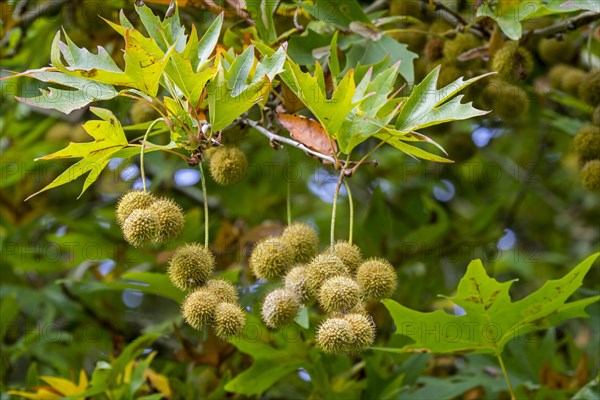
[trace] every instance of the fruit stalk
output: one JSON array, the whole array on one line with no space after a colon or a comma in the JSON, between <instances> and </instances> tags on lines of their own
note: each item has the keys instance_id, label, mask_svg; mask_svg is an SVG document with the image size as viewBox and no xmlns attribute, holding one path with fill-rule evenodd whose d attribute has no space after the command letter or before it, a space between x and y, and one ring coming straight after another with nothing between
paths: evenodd
<instances>
[{"instance_id":1,"label":"fruit stalk","mask_svg":"<svg viewBox=\"0 0 600 400\"><path fill-rule=\"evenodd\" d=\"M147 190L145 175L144 161L145 147L147 140L149 134L152 129L158 122L163 121L163 118L159 118L155 120L154 120L147 129L141 144L140 157L140 166L142 183L143 187L143 191L146 192Z\"/></svg>"}]
</instances>

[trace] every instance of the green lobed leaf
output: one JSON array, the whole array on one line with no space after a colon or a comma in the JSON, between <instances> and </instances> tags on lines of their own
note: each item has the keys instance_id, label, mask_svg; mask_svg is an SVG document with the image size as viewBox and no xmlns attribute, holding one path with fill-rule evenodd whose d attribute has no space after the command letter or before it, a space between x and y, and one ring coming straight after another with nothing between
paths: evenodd
<instances>
[{"instance_id":1,"label":"green lobed leaf","mask_svg":"<svg viewBox=\"0 0 600 400\"><path fill-rule=\"evenodd\" d=\"M395 352L430 352L434 353L471 352L500 354L508 341L517 337L548 328L568 319L587 316L585 306L600 300L600 295L570 302L566 301L582 285L583 279L600 253L596 253L586 259L562 278L548 281L537 291L514 303L510 298L509 289L514 281L501 283L488 276L480 260L475 260L470 263L464 276L459 283L456 295L448 299L465 310L466 315L454 316L442 310L431 312L421 312L409 309L390 299L383 301L393 318L398 334L411 341L400 348L380 348L380 350Z\"/></svg>"},{"instance_id":2,"label":"green lobed leaf","mask_svg":"<svg viewBox=\"0 0 600 400\"><path fill-rule=\"evenodd\" d=\"M55 68L45 68L30 70L3 79L8 79L16 77L30 77L44 82L58 84L69 89L51 87L46 90L40 89L42 95L33 97L24 98L16 97L16 99L26 104L37 107L48 109L53 109L68 114L76 109L80 109L95 101L104 100L108 100L116 97L119 93L114 87L100 82L93 82L87 79L66 75L60 72Z\"/></svg>"},{"instance_id":3,"label":"green lobed leaf","mask_svg":"<svg viewBox=\"0 0 600 400\"><path fill-rule=\"evenodd\" d=\"M111 111L104 109L91 107L91 111L101 118L101 120L91 120L82 125L85 131L95 139L91 142L81 143L71 143L64 149L37 159L48 160L75 158L83 158L70 167L44 188L28 197L26 200L42 192L72 181L81 176L87 174L81 194L96 180L111 158L118 156L119 151L128 146L128 142L120 123Z\"/></svg>"},{"instance_id":4,"label":"green lobed leaf","mask_svg":"<svg viewBox=\"0 0 600 400\"><path fill-rule=\"evenodd\" d=\"M302 72L299 66L288 57L285 70L281 75L281 77L290 89L315 116L323 126L330 136L335 137L340 129L344 120L356 105L353 100L355 90L354 73L351 69L342 79L339 84L334 90L330 98L327 97L323 72L321 65L317 61L314 75Z\"/></svg>"},{"instance_id":5,"label":"green lobed leaf","mask_svg":"<svg viewBox=\"0 0 600 400\"><path fill-rule=\"evenodd\" d=\"M540 0L521 0L517 1L508 1L492 7L486 2L482 3L477 10L476 17L488 17L496 21L499 27L510 40L519 40L522 35L522 28L521 21L525 20L530 16L535 14L539 11L540 5Z\"/></svg>"},{"instance_id":6,"label":"green lobed leaf","mask_svg":"<svg viewBox=\"0 0 600 400\"><path fill-rule=\"evenodd\" d=\"M427 127L451 121L467 119L483 115L489 112L479 110L472 107L472 103L460 103L462 96L452 99L457 93L479 80L494 73L486 74L464 81L462 77L441 89L437 89L437 82L441 66L437 66L414 89L404 104L398 116L395 128L399 133L412 132Z\"/></svg>"}]
</instances>

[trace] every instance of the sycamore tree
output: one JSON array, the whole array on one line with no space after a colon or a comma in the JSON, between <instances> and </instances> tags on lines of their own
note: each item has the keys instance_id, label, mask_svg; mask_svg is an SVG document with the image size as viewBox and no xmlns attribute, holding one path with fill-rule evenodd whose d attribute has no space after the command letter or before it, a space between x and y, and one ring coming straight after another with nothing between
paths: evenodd
<instances>
[{"instance_id":1,"label":"sycamore tree","mask_svg":"<svg viewBox=\"0 0 600 400\"><path fill-rule=\"evenodd\" d=\"M178 2L52 4L5 6L3 51L9 62L2 78L7 110L3 115L3 150L9 155L2 186L19 188L10 199L19 199L1 239L12 275L2 294L3 382L8 394L29 398L216 398L254 396L281 398L588 398L598 391L597 365L587 361L600 332L581 320L600 299L597 288L582 287L597 257L598 229L589 227L600 186L600 169L598 4L582 1L470 2L414 1L316 1ZM563 150L574 147L575 191L564 186L565 175L551 176L542 184L534 179L544 163L556 162L557 140ZM510 170L503 149L483 154L489 141L505 134L515 149L517 188L488 175L496 168ZM514 248L518 231L527 236L529 223L543 236L542 250L503 258L496 252ZM569 267L560 275L546 271L536 285L515 295L512 284L518 277L535 278L533 269L554 264ZM547 228L554 214L564 215L557 225L590 230L580 246ZM85 204L81 209L42 213L53 192ZM588 335L560 342L554 331L571 319ZM419 263L405 262L424 253L436 255L444 275ZM83 339L66 328L51 328L66 338L50 339L45 327L62 319ZM326 177L291 178L290 171L306 171L311 165ZM114 295L133 310L146 295L153 303L132 317ZM33 46L42 44L47 58L32 69ZM583 203L576 218L566 212L566 200ZM301 194L297 181L305 182L322 201ZM473 173L469 159L488 156L481 170ZM524 202L528 191L534 191L546 208ZM586 350L568 349L570 360L562 360L558 350L577 343ZM76 345L57 362L49 360L68 343ZM22 172L45 167L53 169L32 179ZM529 127L541 133L532 139L515 136ZM83 319L91 319L98 334L91 340ZM39 287L48 288L26 301L20 297ZM16 328L44 321L27 335ZM363 223L355 229L355 204L370 202L356 210ZM493 261L489 252L489 238L497 240ZM337 215L343 196L347 218ZM540 218L518 215L521 206ZM281 165L281 176L274 179L272 165ZM529 353L527 362L519 362L518 351ZM51 244L58 246L55 258L47 254ZM460 254L456 268L448 254ZM448 207L459 190L462 200ZM569 380L569 368L575 368L576 379ZM140 175L132 185L126 174ZM95 346L109 351L91 355ZM564 135L551 141L549 131ZM39 215L45 226L35 228ZM443 359L452 361L444 372Z\"/></svg>"}]
</instances>

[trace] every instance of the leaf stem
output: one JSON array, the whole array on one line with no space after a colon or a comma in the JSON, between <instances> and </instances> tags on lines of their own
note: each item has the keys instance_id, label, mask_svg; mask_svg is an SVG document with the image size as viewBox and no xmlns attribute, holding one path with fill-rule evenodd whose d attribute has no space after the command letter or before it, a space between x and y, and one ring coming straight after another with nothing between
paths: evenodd
<instances>
[{"instance_id":1,"label":"leaf stem","mask_svg":"<svg viewBox=\"0 0 600 400\"><path fill-rule=\"evenodd\" d=\"M514 390L509 377L507 371L500 353L498 352L496 355L500 365L503 374L506 381L511 398L511 400L515 400L516 398L514 392Z\"/></svg>"},{"instance_id":2,"label":"leaf stem","mask_svg":"<svg viewBox=\"0 0 600 400\"><path fill-rule=\"evenodd\" d=\"M353 200L352 193L350 187L350 186L347 180L343 180L344 183L348 197L349 207L349 237L348 241L351 246L353 242L353 237L354 217L354 213Z\"/></svg>"},{"instance_id":3,"label":"leaf stem","mask_svg":"<svg viewBox=\"0 0 600 400\"><path fill-rule=\"evenodd\" d=\"M384 144L387 142L383 141L380 141L377 145L363 156L356 164L351 170L350 176L351 175L352 176L361 165L365 163L368 158L369 157L378 149Z\"/></svg>"},{"instance_id":4,"label":"leaf stem","mask_svg":"<svg viewBox=\"0 0 600 400\"><path fill-rule=\"evenodd\" d=\"M206 184L206 178L201 160L199 164L199 167L201 175L201 183L203 195L204 205L204 231L205 229L204 236L205 242L204 244L205 248L208 248L209 242L209 215L208 202Z\"/></svg>"},{"instance_id":5,"label":"leaf stem","mask_svg":"<svg viewBox=\"0 0 600 400\"><path fill-rule=\"evenodd\" d=\"M140 167L143 190L145 193L147 190L147 188L145 176L144 159L145 149L145 144L147 140L149 134L152 129L158 122L163 121L163 118L158 118L152 122L146 131L146 132L142 141L140 152Z\"/></svg>"},{"instance_id":6,"label":"leaf stem","mask_svg":"<svg viewBox=\"0 0 600 400\"><path fill-rule=\"evenodd\" d=\"M335 240L335 227L337 207L337 203L338 197L342 182L344 177L345 171L344 167L340 167L340 172L333 199L332 211L330 231L330 237L331 251L333 251Z\"/></svg>"}]
</instances>

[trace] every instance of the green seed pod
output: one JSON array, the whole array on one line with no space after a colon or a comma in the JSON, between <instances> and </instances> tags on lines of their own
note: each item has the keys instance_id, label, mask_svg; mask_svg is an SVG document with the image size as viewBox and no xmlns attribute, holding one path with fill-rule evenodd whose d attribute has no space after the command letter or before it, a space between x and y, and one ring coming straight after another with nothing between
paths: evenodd
<instances>
[{"instance_id":1,"label":"green seed pod","mask_svg":"<svg viewBox=\"0 0 600 400\"><path fill-rule=\"evenodd\" d=\"M600 70L596 70L587 74L587 76L583 79L579 88L579 98L585 102L593 106L596 106L600 105Z\"/></svg>"},{"instance_id":2,"label":"green seed pod","mask_svg":"<svg viewBox=\"0 0 600 400\"><path fill-rule=\"evenodd\" d=\"M293 250L288 244L279 238L268 238L258 243L254 248L251 254L249 262L251 270L256 277L260 279L272 280L282 277L293 263Z\"/></svg>"},{"instance_id":3,"label":"green seed pod","mask_svg":"<svg viewBox=\"0 0 600 400\"><path fill-rule=\"evenodd\" d=\"M152 211L158 216L159 222L159 228L155 240L159 244L167 243L177 238L183 229L185 224L185 217L181 208L177 203L170 199L164 198L160 198L153 203L148 209Z\"/></svg>"},{"instance_id":4,"label":"green seed pod","mask_svg":"<svg viewBox=\"0 0 600 400\"><path fill-rule=\"evenodd\" d=\"M119 224L123 224L133 211L139 209L148 209L156 199L152 194L144 191L131 190L123 195L119 200L116 207L116 219Z\"/></svg>"},{"instance_id":5,"label":"green seed pod","mask_svg":"<svg viewBox=\"0 0 600 400\"><path fill-rule=\"evenodd\" d=\"M593 114L592 115L592 123L597 126L600 126L600 105L598 105L594 110Z\"/></svg>"},{"instance_id":6,"label":"green seed pod","mask_svg":"<svg viewBox=\"0 0 600 400\"><path fill-rule=\"evenodd\" d=\"M582 183L583 186L590 191L595 192L600 192L600 160L591 160L586 163L582 169L580 174Z\"/></svg>"},{"instance_id":7,"label":"green seed pod","mask_svg":"<svg viewBox=\"0 0 600 400\"><path fill-rule=\"evenodd\" d=\"M278 329L290 324L293 322L300 308L300 303L294 292L285 288L273 290L265 298L262 307L261 314L263 320L267 326L274 329Z\"/></svg>"},{"instance_id":8,"label":"green seed pod","mask_svg":"<svg viewBox=\"0 0 600 400\"><path fill-rule=\"evenodd\" d=\"M236 183L244 179L246 175L248 166L248 161L245 154L238 147L232 147L226 146L218 148L211 156L210 163L210 173L214 180L219 184L224 186Z\"/></svg>"},{"instance_id":9,"label":"green seed pod","mask_svg":"<svg viewBox=\"0 0 600 400\"><path fill-rule=\"evenodd\" d=\"M475 155L477 151L477 147L473 141L470 134L464 133L453 133L448 136L445 148L448 153L449 158L458 163L463 162L471 158Z\"/></svg>"},{"instance_id":10,"label":"green seed pod","mask_svg":"<svg viewBox=\"0 0 600 400\"><path fill-rule=\"evenodd\" d=\"M562 90L572 95L577 95L579 88L586 76L586 73L582 70L575 68L571 68L566 71L562 77L562 81L560 86Z\"/></svg>"},{"instance_id":11,"label":"green seed pod","mask_svg":"<svg viewBox=\"0 0 600 400\"><path fill-rule=\"evenodd\" d=\"M204 285L209 278L214 267L214 259L210 251L200 244L185 244L177 249L169 262L167 273L173 285L182 290L193 288Z\"/></svg>"},{"instance_id":12,"label":"green seed pod","mask_svg":"<svg viewBox=\"0 0 600 400\"><path fill-rule=\"evenodd\" d=\"M357 283L351 278L344 276L336 276L326 280L321 287L318 294L318 300L321 307L326 313L337 312L345 312L355 307L360 301L360 289Z\"/></svg>"},{"instance_id":13,"label":"green seed pod","mask_svg":"<svg viewBox=\"0 0 600 400\"><path fill-rule=\"evenodd\" d=\"M308 224L296 222L288 226L283 232L281 239L290 245L294 253L294 261L298 263L306 263L316 256L318 252L319 242L319 238L315 230Z\"/></svg>"},{"instance_id":14,"label":"green seed pod","mask_svg":"<svg viewBox=\"0 0 600 400\"><path fill-rule=\"evenodd\" d=\"M309 295L306 283L306 267L302 264L291 269L286 275L284 279L284 284L286 289L292 291L300 301L303 304L310 302L310 295Z\"/></svg>"},{"instance_id":15,"label":"green seed pod","mask_svg":"<svg viewBox=\"0 0 600 400\"><path fill-rule=\"evenodd\" d=\"M537 49L538 53L543 62L549 65L554 65L562 63L569 64L574 57L577 50L570 39L566 38L563 40L559 40L552 38L544 38L539 41Z\"/></svg>"},{"instance_id":16,"label":"green seed pod","mask_svg":"<svg viewBox=\"0 0 600 400\"><path fill-rule=\"evenodd\" d=\"M378 301L382 299L391 297L397 286L397 276L394 268L387 260L381 259L370 259L361 265L357 272L357 280L365 299L371 301Z\"/></svg>"},{"instance_id":17,"label":"green seed pod","mask_svg":"<svg viewBox=\"0 0 600 400\"><path fill-rule=\"evenodd\" d=\"M334 255L340 259L351 274L354 274L362 262L362 256L360 248L354 244L351 244L346 241L338 241L334 246Z\"/></svg>"},{"instance_id":18,"label":"green seed pod","mask_svg":"<svg viewBox=\"0 0 600 400\"><path fill-rule=\"evenodd\" d=\"M138 124L153 120L159 116L158 112L155 109L145 102L139 101L134 104L130 109L129 113L131 120L134 124Z\"/></svg>"},{"instance_id":19,"label":"green seed pod","mask_svg":"<svg viewBox=\"0 0 600 400\"><path fill-rule=\"evenodd\" d=\"M136 247L141 247L154 240L159 229L159 220L156 214L149 210L137 209L132 212L123 224L122 228L125 240L133 246Z\"/></svg>"},{"instance_id":20,"label":"green seed pod","mask_svg":"<svg viewBox=\"0 0 600 400\"><path fill-rule=\"evenodd\" d=\"M585 162L594 159L600 159L600 127L591 124L583 127L576 135L573 140L574 147L581 161Z\"/></svg>"},{"instance_id":21,"label":"green seed pod","mask_svg":"<svg viewBox=\"0 0 600 400\"><path fill-rule=\"evenodd\" d=\"M320 288L327 279L340 275L344 275L345 276L349 274L348 270L340 259L330 253L323 253L314 258L306 267L306 286L308 290L308 294L312 300L316 297Z\"/></svg>"},{"instance_id":22,"label":"green seed pod","mask_svg":"<svg viewBox=\"0 0 600 400\"><path fill-rule=\"evenodd\" d=\"M527 48L520 47L518 41L509 41L504 44L504 46L497 51L492 61L492 69L497 72L500 78L512 82L526 79L532 72L534 64L533 57Z\"/></svg>"},{"instance_id":23,"label":"green seed pod","mask_svg":"<svg viewBox=\"0 0 600 400\"><path fill-rule=\"evenodd\" d=\"M219 302L215 295L211 291L201 287L187 295L182 305L182 314L185 320L189 325L198 330L212 325L215 318L215 311Z\"/></svg>"},{"instance_id":24,"label":"green seed pod","mask_svg":"<svg viewBox=\"0 0 600 400\"><path fill-rule=\"evenodd\" d=\"M214 293L220 302L231 303L237 303L239 299L238 293L234 285L228 281L223 279L211 279L206 282L205 287L213 293Z\"/></svg>"},{"instance_id":25,"label":"green seed pod","mask_svg":"<svg viewBox=\"0 0 600 400\"><path fill-rule=\"evenodd\" d=\"M376 331L372 318L362 313L355 313L351 314L348 314L342 317L346 321L350 324L354 336L354 340L351 344L351 348L353 352L361 352L369 348L374 343Z\"/></svg>"},{"instance_id":26,"label":"green seed pod","mask_svg":"<svg viewBox=\"0 0 600 400\"><path fill-rule=\"evenodd\" d=\"M341 318L327 318L318 328L316 334L316 342L318 347L324 352L333 354L350 351L356 340L352 331L352 327L349 322Z\"/></svg>"},{"instance_id":27,"label":"green seed pod","mask_svg":"<svg viewBox=\"0 0 600 400\"><path fill-rule=\"evenodd\" d=\"M570 71L575 68L565 64L559 64L552 67L549 72L548 77L550 83L553 88L563 90L562 86L563 80L564 75Z\"/></svg>"},{"instance_id":28,"label":"green seed pod","mask_svg":"<svg viewBox=\"0 0 600 400\"><path fill-rule=\"evenodd\" d=\"M230 338L239 336L242 332L245 324L245 316L243 311L237 304L224 302L217 305L215 311L215 332L218 337L224 340L226 340Z\"/></svg>"}]
</instances>

